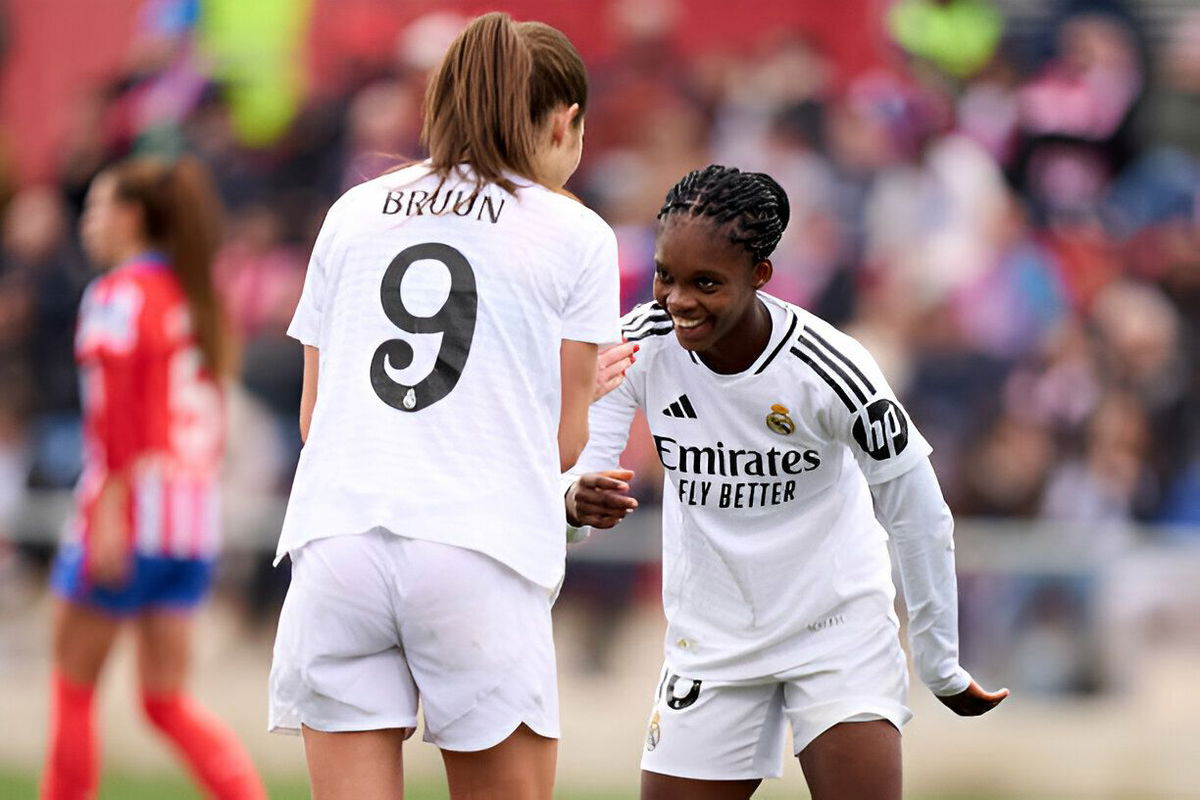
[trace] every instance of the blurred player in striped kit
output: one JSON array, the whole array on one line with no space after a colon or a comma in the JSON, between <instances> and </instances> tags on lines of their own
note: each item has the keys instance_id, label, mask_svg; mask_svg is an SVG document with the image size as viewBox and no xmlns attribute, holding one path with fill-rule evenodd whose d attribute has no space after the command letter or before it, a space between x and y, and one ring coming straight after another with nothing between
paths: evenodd
<instances>
[{"instance_id":1,"label":"blurred player in striped kit","mask_svg":"<svg viewBox=\"0 0 1200 800\"><path fill-rule=\"evenodd\" d=\"M185 692L193 612L209 591L219 535L218 476L223 450L224 412L220 380L231 372L232 353L208 269L219 239L220 209L210 178L199 162L185 158L173 164L138 158L101 172L90 189L82 221L82 237L90 259L106 271L90 285L81 307L75 348L83 382L86 463L77 490L77 509L54 565L51 585L60 599L55 617L51 734L42 789L43 800L74 800L96 796L98 748L93 709L94 689L118 633L128 626L137 636L140 692L146 718L169 739L209 795L230 800L265 797L264 789L245 751L227 727L195 704Z\"/></svg>"}]
</instances>

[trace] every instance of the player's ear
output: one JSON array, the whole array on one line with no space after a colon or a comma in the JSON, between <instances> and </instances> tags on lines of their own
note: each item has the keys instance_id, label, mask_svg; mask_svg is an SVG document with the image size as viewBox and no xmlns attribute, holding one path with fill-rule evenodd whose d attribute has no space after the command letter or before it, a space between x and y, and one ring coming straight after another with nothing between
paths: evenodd
<instances>
[{"instance_id":1,"label":"player's ear","mask_svg":"<svg viewBox=\"0 0 1200 800\"><path fill-rule=\"evenodd\" d=\"M551 111L551 121L552 140L556 145L562 142L575 124L580 114L580 107L577 102L569 106L562 106Z\"/></svg>"},{"instance_id":2,"label":"player's ear","mask_svg":"<svg viewBox=\"0 0 1200 800\"><path fill-rule=\"evenodd\" d=\"M755 290L760 289L771 279L773 272L773 267L772 262L768 259L762 259L755 263L752 273L752 283Z\"/></svg>"}]
</instances>

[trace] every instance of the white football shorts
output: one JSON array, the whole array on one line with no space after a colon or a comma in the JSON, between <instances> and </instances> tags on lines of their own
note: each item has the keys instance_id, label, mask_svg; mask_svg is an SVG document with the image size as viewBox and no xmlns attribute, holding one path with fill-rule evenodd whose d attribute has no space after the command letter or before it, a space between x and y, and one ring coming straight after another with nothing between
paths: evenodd
<instances>
[{"instance_id":1,"label":"white football shorts","mask_svg":"<svg viewBox=\"0 0 1200 800\"><path fill-rule=\"evenodd\" d=\"M478 751L503 742L522 722L545 738L560 736L555 657L550 613L551 599L548 592L487 555L453 546L395 535L381 528L366 533L313 540L292 553L292 580L279 621L270 680L269 729L297 733L301 725L330 732L402 728L412 735L420 702L425 722L425 740L449 751Z\"/></svg>"},{"instance_id":2,"label":"white football shorts","mask_svg":"<svg viewBox=\"0 0 1200 800\"><path fill-rule=\"evenodd\" d=\"M844 648L789 671L744 681L694 680L675 674L667 664L659 676L641 764L644 771L679 777L706 780L732 780L781 777L787 724L791 726L796 755L821 734L838 723L887 720L899 729L913 716L906 705L907 667L894 622L884 619L876 629L866 631Z\"/></svg>"}]
</instances>

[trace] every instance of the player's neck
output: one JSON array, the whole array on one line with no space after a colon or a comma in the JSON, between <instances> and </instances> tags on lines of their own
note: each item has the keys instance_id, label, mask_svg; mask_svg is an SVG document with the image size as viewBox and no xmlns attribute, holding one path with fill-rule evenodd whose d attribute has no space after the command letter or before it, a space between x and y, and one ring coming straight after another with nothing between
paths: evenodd
<instances>
[{"instance_id":1,"label":"player's neck","mask_svg":"<svg viewBox=\"0 0 1200 800\"><path fill-rule=\"evenodd\" d=\"M117 268L129 263L148 253L152 252L156 249L147 242L139 240L134 240L120 245L114 248L112 267Z\"/></svg>"},{"instance_id":2,"label":"player's neck","mask_svg":"<svg viewBox=\"0 0 1200 800\"><path fill-rule=\"evenodd\" d=\"M771 312L760 299L755 298L753 309L746 315L746 319L712 347L698 355L707 367L718 374L735 374L745 371L756 361L769 344L772 329Z\"/></svg>"}]
</instances>

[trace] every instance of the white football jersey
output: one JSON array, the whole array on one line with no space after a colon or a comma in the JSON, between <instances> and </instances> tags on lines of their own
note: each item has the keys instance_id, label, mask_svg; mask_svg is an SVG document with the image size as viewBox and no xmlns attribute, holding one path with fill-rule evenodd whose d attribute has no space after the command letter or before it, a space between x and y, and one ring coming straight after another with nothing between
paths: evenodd
<instances>
[{"instance_id":1,"label":"white football jersey","mask_svg":"<svg viewBox=\"0 0 1200 800\"><path fill-rule=\"evenodd\" d=\"M320 350L317 400L307 441L301 455L278 548L279 556L319 537L360 533L379 526L400 535L465 547L493 557L548 589L560 583L564 562L564 513L559 485L557 432L561 401L560 346L563 339L600 343L618 340L619 292L615 236L607 224L577 201L540 186L522 186L514 196L491 184L475 194L472 182L452 175L442 186L424 163L371 180L350 190L331 207L318 238L289 335Z\"/></svg>"},{"instance_id":2,"label":"white football jersey","mask_svg":"<svg viewBox=\"0 0 1200 800\"><path fill-rule=\"evenodd\" d=\"M878 629L881 614L894 617L894 596L886 534L876 519L869 485L897 477L925 459L932 450L900 406L873 359L858 342L802 309L760 292L774 326L768 346L747 370L733 375L717 374L678 343L668 314L654 302L637 307L622 320L625 337L641 342L638 357L622 385L591 407L589 443L573 474L613 468L623 449L635 408L644 409L664 473L663 524L663 596L667 622L666 659L673 672L696 678L735 680L759 677L805 664Z\"/></svg>"}]
</instances>

